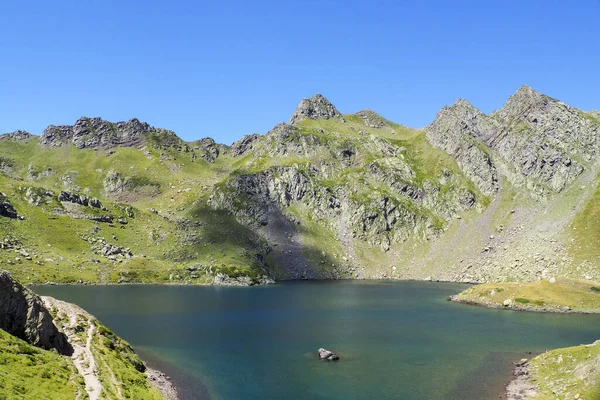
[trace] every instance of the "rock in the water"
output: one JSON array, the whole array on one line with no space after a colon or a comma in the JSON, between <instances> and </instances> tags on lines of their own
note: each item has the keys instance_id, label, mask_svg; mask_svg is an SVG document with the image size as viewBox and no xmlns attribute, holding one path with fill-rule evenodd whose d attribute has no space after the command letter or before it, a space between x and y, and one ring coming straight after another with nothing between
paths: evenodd
<instances>
[{"instance_id":1,"label":"rock in the water","mask_svg":"<svg viewBox=\"0 0 600 400\"><path fill-rule=\"evenodd\" d=\"M317 354L318 352L318 355L319 359L324 360L331 361L335 361L339 360L339 356L335 353L331 351L327 350L323 348L319 348Z\"/></svg>"},{"instance_id":2,"label":"rock in the water","mask_svg":"<svg viewBox=\"0 0 600 400\"><path fill-rule=\"evenodd\" d=\"M71 355L73 350L66 337L55 325L51 315L45 307L39 297L13 279L7 271L0 271L0 328L13 335L35 346L48 350L55 349L62 354Z\"/></svg>"}]
</instances>

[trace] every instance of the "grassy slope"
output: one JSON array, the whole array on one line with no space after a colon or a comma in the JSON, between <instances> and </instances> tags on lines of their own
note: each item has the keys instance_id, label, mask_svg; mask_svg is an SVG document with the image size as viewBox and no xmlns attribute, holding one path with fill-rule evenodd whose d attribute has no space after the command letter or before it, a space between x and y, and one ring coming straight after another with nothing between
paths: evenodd
<instances>
[{"instance_id":1,"label":"grassy slope","mask_svg":"<svg viewBox=\"0 0 600 400\"><path fill-rule=\"evenodd\" d=\"M0 261L24 283L53 281L58 282L75 282L79 281L104 282L130 281L145 282L187 282L202 283L211 282L215 274L221 270L258 275L254 258L257 238L251 235L230 217L208 209L204 204L213 184L230 170L228 156L220 157L213 165L199 158L193 162L189 154L169 149L148 149L116 148L114 152L83 150L67 147L52 149L40 149L35 138L30 143L6 141L0 147L0 158L10 159L14 166L8 175L0 173L0 191L6 193L24 221L3 219L0 228L0 239L9 237L15 239L21 248L30 253L31 261L13 251L0 251ZM98 197L115 217L124 216L124 207L130 204L135 208L135 218L127 218L128 225L101 223L56 214L54 209L62 206L55 199L39 206L29 204L23 197L28 187L50 190L57 196L60 190L81 191L92 197ZM113 262L91 251L92 245L83 239L103 237L108 243L132 250L134 257ZM114 195L104 192L103 181L109 170L118 171L135 185L126 194ZM81 215L99 211L90 208L68 205ZM200 271L191 274L186 268L191 266ZM68 185L63 182L67 176L72 178Z\"/></svg>"},{"instance_id":2,"label":"grassy slope","mask_svg":"<svg viewBox=\"0 0 600 400\"><path fill-rule=\"evenodd\" d=\"M83 384L83 379L77 375L75 367L70 359L52 352L36 348L0 329L0 399L29 399L70 400L77 397L77 393L81 393L83 398L87 398Z\"/></svg>"},{"instance_id":3,"label":"grassy slope","mask_svg":"<svg viewBox=\"0 0 600 400\"><path fill-rule=\"evenodd\" d=\"M162 397L156 389L150 387L146 374L140 371L145 370L143 363L128 343L114 334L111 330L103 325L95 318L78 307L68 303L54 301L54 305L50 308L55 322L69 337L70 342L85 346L88 338L88 331L91 323L95 327L91 342L91 351L96 363L97 376L101 383L103 388L100 398L105 399L117 399L160 400Z\"/></svg>"},{"instance_id":4,"label":"grassy slope","mask_svg":"<svg viewBox=\"0 0 600 400\"><path fill-rule=\"evenodd\" d=\"M544 353L531 360L530 378L532 383L538 387L538 392L535 398L543 400L592 399L600 398L600 354L600 342L596 342L590 345L584 345L554 350Z\"/></svg>"},{"instance_id":5,"label":"grassy slope","mask_svg":"<svg viewBox=\"0 0 600 400\"><path fill-rule=\"evenodd\" d=\"M566 235L572 239L568 243L569 252L576 263L580 263L597 265L600 260L600 176L595 181L599 183L592 195L587 201L584 208L577 216L566 230Z\"/></svg>"},{"instance_id":6,"label":"grassy slope","mask_svg":"<svg viewBox=\"0 0 600 400\"><path fill-rule=\"evenodd\" d=\"M600 311L600 286L592 282L558 278L554 284L546 280L534 282L510 283L491 283L474 286L461 293L455 298L459 301L493 307L504 307L504 300L511 300L511 307L527 309L534 311L563 311L570 310L576 312L596 313Z\"/></svg>"},{"instance_id":7,"label":"grassy slope","mask_svg":"<svg viewBox=\"0 0 600 400\"><path fill-rule=\"evenodd\" d=\"M118 337L96 320L94 320L98 331L94 337L92 343L92 350L98 366L100 379L104 388L106 397L109 398L117 398L119 393L124 399L154 400L160 400L162 397L155 389L150 387L146 375L136 369L136 366L140 367L142 362L128 343Z\"/></svg>"}]
</instances>

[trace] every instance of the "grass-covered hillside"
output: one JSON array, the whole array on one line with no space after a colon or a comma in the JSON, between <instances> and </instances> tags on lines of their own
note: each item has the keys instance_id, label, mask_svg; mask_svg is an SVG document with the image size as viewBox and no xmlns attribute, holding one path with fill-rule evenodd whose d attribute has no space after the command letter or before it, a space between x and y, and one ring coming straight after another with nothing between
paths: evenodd
<instances>
[{"instance_id":1,"label":"grass-covered hillside","mask_svg":"<svg viewBox=\"0 0 600 400\"><path fill-rule=\"evenodd\" d=\"M279 124L264 135L247 135L230 146L216 144L211 138L185 143L172 132L136 121L112 123L96 118L82 118L72 126L49 126L39 137L20 131L0 137L0 262L23 282L132 282L246 284L265 283L273 279L327 278L392 278L435 279L469 282L538 280L560 275L592 280L600 278L595 244L599 238L593 222L597 176L595 133L600 125L586 114L523 87L497 113L485 115L463 100L443 109L432 124L420 131L391 122L369 110L344 115L320 95L302 101L287 124Z\"/></svg>"},{"instance_id":2,"label":"grass-covered hillside","mask_svg":"<svg viewBox=\"0 0 600 400\"><path fill-rule=\"evenodd\" d=\"M79 377L71 359L53 352L34 347L0 329L0 399L37 399L68 400L77 398L79 394L82 398L86 398L84 387L83 377Z\"/></svg>"},{"instance_id":3,"label":"grass-covered hillside","mask_svg":"<svg viewBox=\"0 0 600 400\"><path fill-rule=\"evenodd\" d=\"M531 282L488 283L474 286L453 297L454 301L489 307L535 311L556 312L600 313L600 285L593 282L551 277L549 280L543 280Z\"/></svg>"}]
</instances>

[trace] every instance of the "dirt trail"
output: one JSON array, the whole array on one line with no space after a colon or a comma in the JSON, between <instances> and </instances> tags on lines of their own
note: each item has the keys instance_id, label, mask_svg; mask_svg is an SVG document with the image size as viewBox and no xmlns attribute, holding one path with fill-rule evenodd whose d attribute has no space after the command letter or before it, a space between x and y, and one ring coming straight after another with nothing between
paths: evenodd
<instances>
[{"instance_id":1,"label":"dirt trail","mask_svg":"<svg viewBox=\"0 0 600 400\"><path fill-rule=\"evenodd\" d=\"M42 299L47 307L56 310L59 314L63 314L68 317L68 321L64 321L63 329L68 339L74 350L72 357L74 363L80 375L84 378L85 384L85 389L89 396L90 400L98 400L103 388L101 383L97 376L96 361L91 350L92 342L95 330L95 325L89 315L86 322L89 326L86 332L86 340L84 344L76 329L79 326L77 318L83 314L74 305L54 299L45 295Z\"/></svg>"}]
</instances>

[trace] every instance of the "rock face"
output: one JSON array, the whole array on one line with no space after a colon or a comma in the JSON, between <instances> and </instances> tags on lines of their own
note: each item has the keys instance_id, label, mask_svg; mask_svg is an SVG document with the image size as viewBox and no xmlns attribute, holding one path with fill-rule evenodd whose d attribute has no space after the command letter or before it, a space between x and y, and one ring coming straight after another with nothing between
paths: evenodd
<instances>
[{"instance_id":1,"label":"rock face","mask_svg":"<svg viewBox=\"0 0 600 400\"><path fill-rule=\"evenodd\" d=\"M72 144L76 147L81 149L86 148L97 150L118 147L131 147L140 145L144 139L154 138L160 141L175 142L181 142L172 131L155 128L134 118L126 122L111 123L100 118L92 118L82 117L72 126L57 126L51 125L46 128L42 134L40 140L41 145L49 147L57 147Z\"/></svg>"},{"instance_id":2,"label":"rock face","mask_svg":"<svg viewBox=\"0 0 600 400\"><path fill-rule=\"evenodd\" d=\"M235 157L245 154L252 150L254 143L261 136L258 134L254 134L250 135L245 135L239 140L234 143L231 148L232 156Z\"/></svg>"},{"instance_id":3,"label":"rock face","mask_svg":"<svg viewBox=\"0 0 600 400\"><path fill-rule=\"evenodd\" d=\"M490 196L494 195L498 189L498 175L496 167L492 161L488 151L481 145L482 141L495 135L499 128L497 123L478 110L465 100L459 100L450 107L444 107L438 114L435 120L426 129L427 138L433 145L442 149L454 157L465 174L470 177L477 186L485 195Z\"/></svg>"},{"instance_id":4,"label":"rock face","mask_svg":"<svg viewBox=\"0 0 600 400\"><path fill-rule=\"evenodd\" d=\"M56 349L60 354L71 355L73 350L66 337L54 324L52 317L39 298L33 293L11 278L10 274L5 271L0 271L0 328L13 335L24 340L29 343L47 350Z\"/></svg>"},{"instance_id":5,"label":"rock face","mask_svg":"<svg viewBox=\"0 0 600 400\"><path fill-rule=\"evenodd\" d=\"M306 98L302 100L295 111L292 115L289 121L290 125L296 123L306 118L315 120L318 119L323 119L338 118L343 121L344 119L340 112L336 109L334 105L327 100L326 98L319 94L317 94L310 98Z\"/></svg>"},{"instance_id":6,"label":"rock face","mask_svg":"<svg viewBox=\"0 0 600 400\"><path fill-rule=\"evenodd\" d=\"M220 153L219 147L216 143L212 138L207 137L192 143L192 148L198 151L201 158L202 158L209 162L214 163L217 158L219 157Z\"/></svg>"},{"instance_id":7,"label":"rock face","mask_svg":"<svg viewBox=\"0 0 600 400\"><path fill-rule=\"evenodd\" d=\"M4 194L0 192L0 217L17 218L18 216L16 211L10 202L7 196Z\"/></svg>"},{"instance_id":8,"label":"rock face","mask_svg":"<svg viewBox=\"0 0 600 400\"><path fill-rule=\"evenodd\" d=\"M527 86L523 86L508 100L502 108L490 115L485 114L475 108L465 100L459 100L453 105L442 109L432 124L426 128L426 135L430 142L455 157L462 170L475 182L482 192L492 197L498 188L499 168L511 183L531 190L542 196L546 196L551 192L560 192L584 171L585 163L591 162L600 150L600 126L581 112L559 101L539 93Z\"/></svg>"},{"instance_id":9,"label":"rock face","mask_svg":"<svg viewBox=\"0 0 600 400\"><path fill-rule=\"evenodd\" d=\"M337 361L339 360L339 356L333 352L325 349L324 348L320 348L317 352L317 354L320 360L333 361Z\"/></svg>"}]
</instances>

